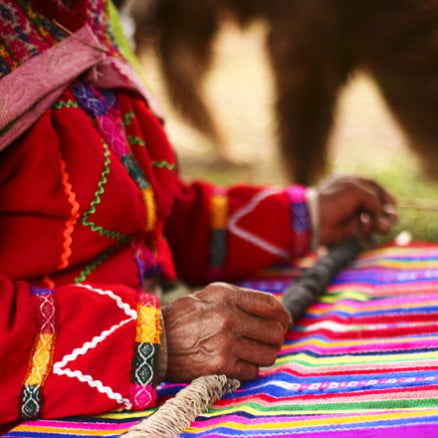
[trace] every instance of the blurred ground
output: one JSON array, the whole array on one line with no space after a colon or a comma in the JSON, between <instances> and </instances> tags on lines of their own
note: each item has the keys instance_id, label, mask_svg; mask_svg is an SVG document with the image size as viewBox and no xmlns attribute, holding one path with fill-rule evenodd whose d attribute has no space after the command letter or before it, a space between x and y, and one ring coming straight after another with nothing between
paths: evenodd
<instances>
[{"instance_id":1,"label":"blurred ground","mask_svg":"<svg viewBox=\"0 0 438 438\"><path fill-rule=\"evenodd\" d=\"M155 59L151 54L145 53L140 58L151 88L159 97L166 117L167 130L180 159L181 171L184 177L190 180L201 178L225 185L238 181L256 183L283 184L287 183L277 152L274 121L271 109L273 99L270 73L261 44L264 28L260 25L254 25L244 34L230 25L226 25L217 43L215 64L206 84L206 90L212 111L218 121L226 139L228 150L240 165L225 167L214 161L215 155L210 142L186 124L176 113L167 100ZM374 83L364 73L353 77L343 91L339 102L336 123L331 138L331 172L352 172L375 178L390 188L402 202L438 202L438 183L425 180L415 157L408 148L400 129L387 110ZM409 228L415 239L438 241L438 210L413 210L404 208L400 211L401 221L396 231Z\"/></svg>"}]
</instances>

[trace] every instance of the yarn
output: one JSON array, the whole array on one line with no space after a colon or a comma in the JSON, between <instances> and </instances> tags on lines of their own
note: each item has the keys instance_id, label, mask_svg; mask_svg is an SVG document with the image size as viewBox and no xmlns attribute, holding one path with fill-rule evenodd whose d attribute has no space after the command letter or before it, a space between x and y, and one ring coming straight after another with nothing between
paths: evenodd
<instances>
[{"instance_id":1,"label":"yarn","mask_svg":"<svg viewBox=\"0 0 438 438\"><path fill-rule=\"evenodd\" d=\"M210 375L208 376L202 376L192 381L191 384L181 390L174 398L170 399L155 412L155 413L131 428L124 434L120 437L127 438L173 438L178 437L180 433L194 421L197 416L206 411L209 406L228 392L232 392L240 386L239 381L224 375Z\"/></svg>"}]
</instances>

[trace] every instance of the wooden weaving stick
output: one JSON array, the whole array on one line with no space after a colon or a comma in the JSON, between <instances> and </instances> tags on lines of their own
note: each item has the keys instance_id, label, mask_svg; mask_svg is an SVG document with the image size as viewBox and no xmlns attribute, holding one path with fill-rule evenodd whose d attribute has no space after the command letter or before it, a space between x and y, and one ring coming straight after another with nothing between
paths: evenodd
<instances>
[{"instance_id":1,"label":"wooden weaving stick","mask_svg":"<svg viewBox=\"0 0 438 438\"><path fill-rule=\"evenodd\" d=\"M238 388L240 384L238 380L222 375L211 375L197 378L176 394L174 398L170 399L153 414L131 428L121 438L177 438L183 430L193 422L197 416L206 411L208 407L225 394ZM316 302L321 293L327 288L333 278L340 270L348 265L363 249L359 238L353 238L332 248L301 276L294 280L292 284L286 289L283 299L283 304L291 314L293 321L297 320L312 303Z\"/></svg>"},{"instance_id":2,"label":"wooden weaving stick","mask_svg":"<svg viewBox=\"0 0 438 438\"><path fill-rule=\"evenodd\" d=\"M338 272L352 262L363 249L363 247L358 237L355 237L333 247L324 255L317 260L312 267L308 268L305 273L296 279L286 288L283 296L282 303L289 312L292 318L292 325L302 316L308 307L317 301L319 297L326 289Z\"/></svg>"}]
</instances>

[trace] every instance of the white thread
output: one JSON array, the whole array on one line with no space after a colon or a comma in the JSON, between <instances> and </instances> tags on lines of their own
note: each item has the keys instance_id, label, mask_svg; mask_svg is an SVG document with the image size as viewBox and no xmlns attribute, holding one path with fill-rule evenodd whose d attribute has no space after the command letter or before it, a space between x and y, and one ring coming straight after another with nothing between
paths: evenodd
<instances>
[{"instance_id":1,"label":"white thread","mask_svg":"<svg viewBox=\"0 0 438 438\"><path fill-rule=\"evenodd\" d=\"M91 387L106 395L111 399L116 400L118 403L123 404L128 409L132 409L132 404L120 394L114 391L109 387L105 385L99 380L93 378L92 376L83 374L80 370L73 370L64 367L69 363L78 357L85 354L109 337L113 333L123 326L132 321L137 319L137 312L134 310L117 295L113 291L96 288L89 285L83 284L79 284L76 286L84 288L92 292L108 297L116 303L117 307L121 309L128 317L128 318L112 326L108 329L104 330L98 335L94 336L90 341L87 341L80 347L75 348L71 353L67 354L59 361L53 364L53 373L59 375L64 375L71 378L76 378L80 381L87 384Z\"/></svg>"},{"instance_id":2,"label":"white thread","mask_svg":"<svg viewBox=\"0 0 438 438\"><path fill-rule=\"evenodd\" d=\"M52 294L48 294L41 297L40 308L40 314L44 316L41 324L40 333L55 333L55 326L54 322L55 316L55 306L53 296Z\"/></svg>"},{"instance_id":3,"label":"white thread","mask_svg":"<svg viewBox=\"0 0 438 438\"><path fill-rule=\"evenodd\" d=\"M102 331L99 335L94 337L91 341L87 341L80 347L76 348L69 354L65 355L63 359L54 364L54 371L56 366L63 367L68 363L76 359L79 355L84 355L90 350L96 347L100 343L122 326L125 325L133 320L133 318L129 318L124 320L119 323L114 325L109 329Z\"/></svg>"},{"instance_id":4,"label":"white thread","mask_svg":"<svg viewBox=\"0 0 438 438\"><path fill-rule=\"evenodd\" d=\"M120 297L110 290L104 290L99 288L95 288L89 285L85 284L77 284L76 286L84 288L96 293L100 295L108 296L114 300L119 308L123 310L127 316L130 316L136 319L137 317L137 312L130 307L127 303L123 302Z\"/></svg>"},{"instance_id":5,"label":"white thread","mask_svg":"<svg viewBox=\"0 0 438 438\"><path fill-rule=\"evenodd\" d=\"M195 419L195 418L205 412L210 405L222 397L225 393L234 391L240 385L239 381L233 378L229 378L224 375L211 375L199 377L191 382L188 386L180 390L175 397L169 399L152 415L131 427L121 438L177 438Z\"/></svg>"},{"instance_id":6,"label":"white thread","mask_svg":"<svg viewBox=\"0 0 438 438\"><path fill-rule=\"evenodd\" d=\"M68 368L63 369L59 368L55 374L61 375L65 375L71 378L76 378L80 381L86 383L91 387L96 388L99 392L108 396L108 398L112 399L123 405L128 410L132 409L132 405L129 400L125 398L119 393L113 391L111 387L104 385L102 381L93 378L92 376L84 374L78 370L72 370Z\"/></svg>"},{"instance_id":7,"label":"white thread","mask_svg":"<svg viewBox=\"0 0 438 438\"><path fill-rule=\"evenodd\" d=\"M228 225L229 231L242 239L247 241L267 252L285 259L292 257L290 253L284 249L270 243L258 236L241 228L237 223L242 218L250 213L266 198L270 196L282 192L278 189L270 188L256 194L250 201L249 203L239 209L231 215L228 221Z\"/></svg>"}]
</instances>

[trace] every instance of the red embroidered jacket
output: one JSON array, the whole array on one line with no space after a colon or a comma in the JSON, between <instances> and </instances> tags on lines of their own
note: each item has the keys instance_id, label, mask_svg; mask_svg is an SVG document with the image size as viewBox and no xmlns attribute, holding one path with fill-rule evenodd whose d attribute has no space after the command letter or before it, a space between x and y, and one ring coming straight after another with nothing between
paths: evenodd
<instances>
[{"instance_id":1,"label":"red embroidered jacket","mask_svg":"<svg viewBox=\"0 0 438 438\"><path fill-rule=\"evenodd\" d=\"M162 126L113 37L116 25L110 20L114 12L110 4L97 0L57 1L25 1L5 0L1 9L0 35L3 42L0 69L0 354L0 431L21 420L41 417L52 418L122 409L140 409L153 405L155 394L153 386L154 366L162 332L158 299L148 289L144 280L152 277L172 279L178 276L191 283L204 283L211 280L234 280L270 264L305 253L309 243L309 223L304 189L242 186L219 188L204 182L182 183L175 171L175 159ZM65 67L73 58L81 61ZM70 36L62 29L67 29L76 35Z\"/></svg>"}]
</instances>

